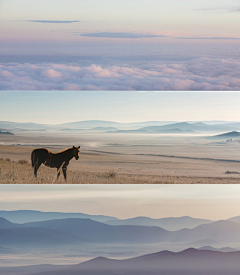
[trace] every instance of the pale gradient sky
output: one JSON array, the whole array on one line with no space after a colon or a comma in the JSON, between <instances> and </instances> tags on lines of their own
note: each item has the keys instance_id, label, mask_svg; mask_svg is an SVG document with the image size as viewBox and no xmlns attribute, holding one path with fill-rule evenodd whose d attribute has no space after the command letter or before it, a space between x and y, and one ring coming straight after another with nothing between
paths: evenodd
<instances>
[{"instance_id":1,"label":"pale gradient sky","mask_svg":"<svg viewBox=\"0 0 240 275\"><path fill-rule=\"evenodd\" d=\"M69 212L78 212L97 215L100 214L113 216L124 219L139 216L147 216L152 218L173 217L185 216L187 215L198 218L204 218L216 220L225 219L240 215L240 185L13 185L0 185L1 198L0 199L0 210L31 210Z\"/></svg>"},{"instance_id":2,"label":"pale gradient sky","mask_svg":"<svg viewBox=\"0 0 240 275\"><path fill-rule=\"evenodd\" d=\"M120 1L104 0L30 0L0 0L0 90L152 90L172 90L176 91L209 90L240 90L240 36L239 32L240 18L240 0L203 0L199 1L185 0L124 0Z\"/></svg>"},{"instance_id":3,"label":"pale gradient sky","mask_svg":"<svg viewBox=\"0 0 240 275\"><path fill-rule=\"evenodd\" d=\"M39 92L26 91L6 92L0 91L0 121L25 122L31 122L47 124L58 124L70 122L89 120L105 120L119 122L165 121L209 121L213 120L240 121L240 92L146 92L124 91L115 92L71 91L46 91Z\"/></svg>"},{"instance_id":4,"label":"pale gradient sky","mask_svg":"<svg viewBox=\"0 0 240 275\"><path fill-rule=\"evenodd\" d=\"M175 37L240 37L238 27L240 20L239 15L240 4L239 0L204 0L200 1L182 0L181 1L175 0L153 0L149 1L145 0L124 0L120 1L104 0L85 0L81 1L75 0L44 0L40 1L36 0L0 0L1 30L1 40L46 40L44 39L67 41L95 41L88 38L74 35L74 32L87 33L112 32L123 32L164 35ZM81 21L70 23L51 23L29 22L29 20L38 21L44 20L51 21Z\"/></svg>"}]
</instances>

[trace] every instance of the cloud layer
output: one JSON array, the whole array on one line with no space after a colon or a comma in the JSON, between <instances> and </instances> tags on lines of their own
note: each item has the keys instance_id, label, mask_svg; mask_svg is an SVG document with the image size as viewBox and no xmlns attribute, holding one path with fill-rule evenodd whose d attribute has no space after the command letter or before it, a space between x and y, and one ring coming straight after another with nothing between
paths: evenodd
<instances>
[{"instance_id":1,"label":"cloud layer","mask_svg":"<svg viewBox=\"0 0 240 275\"><path fill-rule=\"evenodd\" d=\"M31 64L27 63L23 64L16 63L0 64L0 89L3 90L156 90L184 90L188 91L195 90L240 90L240 59L236 60L230 58L226 59L216 58L198 58L190 61L160 63L150 63L137 67L133 65L112 66L108 65L104 66L95 64L89 66L85 66L66 64L55 64L51 63Z\"/></svg>"},{"instance_id":2,"label":"cloud layer","mask_svg":"<svg viewBox=\"0 0 240 275\"><path fill-rule=\"evenodd\" d=\"M169 37L164 35L159 35L143 34L131 33L127 33L109 32L100 32L98 33L79 33L79 35L89 37L107 38L147 38L164 37ZM78 34L77 32L76 34Z\"/></svg>"}]
</instances>

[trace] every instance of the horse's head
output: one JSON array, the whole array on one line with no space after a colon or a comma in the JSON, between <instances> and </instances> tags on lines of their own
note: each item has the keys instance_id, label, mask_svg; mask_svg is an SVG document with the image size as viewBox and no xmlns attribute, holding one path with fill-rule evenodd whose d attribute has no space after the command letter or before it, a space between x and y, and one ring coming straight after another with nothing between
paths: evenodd
<instances>
[{"instance_id":1,"label":"horse's head","mask_svg":"<svg viewBox=\"0 0 240 275\"><path fill-rule=\"evenodd\" d=\"M74 156L77 161L79 158L80 146L78 147L74 147L74 145L72 149L73 151L73 158Z\"/></svg>"}]
</instances>

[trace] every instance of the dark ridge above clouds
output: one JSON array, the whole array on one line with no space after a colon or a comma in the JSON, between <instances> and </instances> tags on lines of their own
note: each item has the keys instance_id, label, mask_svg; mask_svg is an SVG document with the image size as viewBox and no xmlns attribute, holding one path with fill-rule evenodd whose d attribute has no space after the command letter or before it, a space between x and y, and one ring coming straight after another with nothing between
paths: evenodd
<instances>
[{"instance_id":1,"label":"dark ridge above clouds","mask_svg":"<svg viewBox=\"0 0 240 275\"><path fill-rule=\"evenodd\" d=\"M168 37L170 36L160 35L145 34L129 33L111 32L101 32L97 33L76 33L74 34L88 37L93 37L110 38L143 38L147 38L164 37Z\"/></svg>"},{"instance_id":2,"label":"dark ridge above clouds","mask_svg":"<svg viewBox=\"0 0 240 275\"><path fill-rule=\"evenodd\" d=\"M43 23L58 23L62 24L63 22L63 24L74 23L81 22L78 20L73 21L69 21L53 20L24 20L28 22Z\"/></svg>"}]
</instances>

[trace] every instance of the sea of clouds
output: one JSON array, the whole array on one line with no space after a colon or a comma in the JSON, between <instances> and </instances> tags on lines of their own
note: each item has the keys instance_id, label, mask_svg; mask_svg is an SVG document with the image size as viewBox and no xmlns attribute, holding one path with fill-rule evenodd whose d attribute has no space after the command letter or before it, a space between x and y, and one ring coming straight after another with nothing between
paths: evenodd
<instances>
[{"instance_id":1,"label":"sea of clouds","mask_svg":"<svg viewBox=\"0 0 240 275\"><path fill-rule=\"evenodd\" d=\"M190 60L165 62L163 61L149 61L140 66L130 63L118 65L106 64L94 64L88 65L65 63L38 63L34 64L30 63L0 63L0 90L153 90L157 91L168 90L240 90L240 59L230 58L217 58L201 57Z\"/></svg>"}]
</instances>

